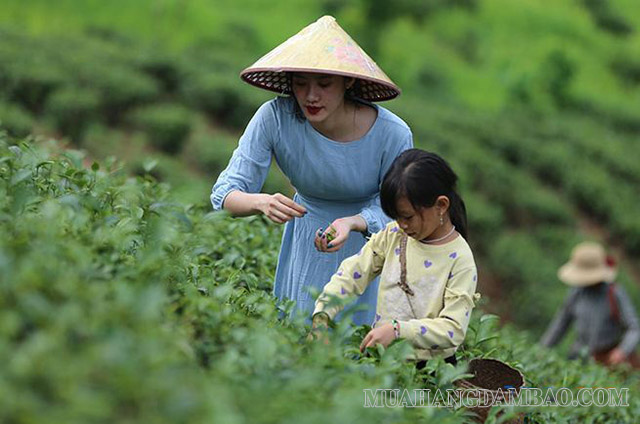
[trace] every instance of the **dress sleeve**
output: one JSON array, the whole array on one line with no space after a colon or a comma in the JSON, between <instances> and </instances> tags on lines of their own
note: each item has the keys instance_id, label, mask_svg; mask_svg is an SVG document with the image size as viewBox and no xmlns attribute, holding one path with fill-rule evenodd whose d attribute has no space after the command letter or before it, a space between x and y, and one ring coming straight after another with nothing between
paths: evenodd
<instances>
[{"instance_id":1,"label":"dress sleeve","mask_svg":"<svg viewBox=\"0 0 640 424\"><path fill-rule=\"evenodd\" d=\"M276 124L273 102L267 102L260 107L247 126L239 141L238 147L234 151L226 168L219 176L212 189L210 197L214 210L221 210L227 195L232 191L237 190L247 193L256 193L261 190L269 170L275 141L275 128Z\"/></svg>"},{"instance_id":2,"label":"dress sleeve","mask_svg":"<svg viewBox=\"0 0 640 424\"><path fill-rule=\"evenodd\" d=\"M326 285L316 301L313 315L324 311L332 320L342 310L343 306L339 299L343 299L355 294L359 296L365 291L371 281L380 274L385 260L386 232L379 232L372 237L363 247L359 253L344 260L337 271Z\"/></svg>"},{"instance_id":3,"label":"dress sleeve","mask_svg":"<svg viewBox=\"0 0 640 424\"><path fill-rule=\"evenodd\" d=\"M573 319L573 309L577 294L577 290L573 290L567 298L549 326L545 332L540 342L544 346L551 347L557 344L565 334L569 326Z\"/></svg>"},{"instance_id":4,"label":"dress sleeve","mask_svg":"<svg viewBox=\"0 0 640 424\"><path fill-rule=\"evenodd\" d=\"M616 285L615 292L620 308L620 314L622 323L625 329L624 335L619 347L626 355L631 354L635 349L640 339L640 328L637 315L633 305L630 301L628 296L622 287Z\"/></svg>"},{"instance_id":5,"label":"dress sleeve","mask_svg":"<svg viewBox=\"0 0 640 424\"><path fill-rule=\"evenodd\" d=\"M416 347L421 349L440 350L458 347L464 340L470 318L471 312L479 295L475 293L477 282L477 271L475 265L454 272L447 285L444 294L444 306L436 318L415 319L399 322L400 330L400 337L408 340Z\"/></svg>"},{"instance_id":6,"label":"dress sleeve","mask_svg":"<svg viewBox=\"0 0 640 424\"><path fill-rule=\"evenodd\" d=\"M381 207L379 191L369 205L361 210L358 215L364 219L367 225L366 235L369 236L383 229L391 220L383 211ZM413 147L413 141L411 131L400 143L395 143L391 151L384 155L379 176L379 187L384 176L391 166L394 160L404 151Z\"/></svg>"}]
</instances>

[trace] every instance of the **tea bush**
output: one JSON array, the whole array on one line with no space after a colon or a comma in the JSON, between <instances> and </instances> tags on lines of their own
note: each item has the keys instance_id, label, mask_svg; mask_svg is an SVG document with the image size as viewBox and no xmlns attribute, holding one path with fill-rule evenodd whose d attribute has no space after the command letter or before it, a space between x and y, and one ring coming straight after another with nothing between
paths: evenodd
<instances>
[{"instance_id":1,"label":"tea bush","mask_svg":"<svg viewBox=\"0 0 640 424\"><path fill-rule=\"evenodd\" d=\"M133 126L143 131L147 134L152 145L162 151L170 154L174 154L180 152L190 132L192 117L188 109L180 105L174 104L154 104L156 105L145 106L132 111L130 121Z\"/></svg>"},{"instance_id":2,"label":"tea bush","mask_svg":"<svg viewBox=\"0 0 640 424\"><path fill-rule=\"evenodd\" d=\"M331 344L305 342L308 329L303 317L286 317L291 305L275 301L270 292L282 229L261 218L231 219L224 214L208 212L209 206L188 206L174 200L170 187L154 180L149 174L129 178L115 159L85 167L86 156L80 151L61 151L56 144L26 140L17 143L0 134L0 232L9 236L0 238L0 361L0 421L18 423L41 422L59 423L102 422L165 422L314 423L332 421L362 423L414 422L471 423L468 413L440 408L363 408L363 388L448 388L464 374L466 360L475 357L497 357L521 369L531 386L596 386L637 388L637 380L622 372L611 372L590 363L568 362L555 353L537 347L530 337L511 328L497 329L497 317L473 315L466 342L460 352L461 366L454 368L440 360L431 360L422 372L401 359L410 347L403 341L361 355L357 347L367 328L341 323L330 333ZM537 409L528 411L530 422L541 423L556 420L633 422L639 411L640 401L631 396L628 409Z\"/></svg>"},{"instance_id":3,"label":"tea bush","mask_svg":"<svg viewBox=\"0 0 640 424\"><path fill-rule=\"evenodd\" d=\"M248 118L255 112L262 102L261 97L256 95L251 88L238 83L238 79L236 74L221 74L210 72L200 72L190 75L184 84L182 95L188 105L206 112L222 125L232 128L241 128L248 122Z\"/></svg>"},{"instance_id":4,"label":"tea bush","mask_svg":"<svg viewBox=\"0 0 640 424\"><path fill-rule=\"evenodd\" d=\"M70 151L59 157L48 156L27 143L9 149L3 137L1 151L2 232L11 236L0 241L2 308L2 359L7 365L2 371L0 415L5 422L82 422L88 420L178 422L227 422L279 422L297 417L302 401L313 408L309 422L338 415L353 417L354 422L381 421L377 411L369 410L361 417L362 388L401 381L408 383L415 371L394 361L372 368L375 358L354 362L339 341L332 347L300 344L307 331L301 320L281 321L283 306L277 304L269 293L279 239L279 229L258 219L230 221L221 214L208 214L171 202L165 185L155 183L150 177L128 178L114 161L82 169L82 153ZM407 414L435 416L453 424L454 416L443 410ZM388 410L384 416L401 416L400 411ZM387 361L401 353L389 350ZM345 327L341 338L353 332Z\"/></svg>"},{"instance_id":5,"label":"tea bush","mask_svg":"<svg viewBox=\"0 0 640 424\"><path fill-rule=\"evenodd\" d=\"M56 90L47 101L46 108L46 113L53 122L57 129L77 143L82 139L84 130L89 123L99 120L100 116L99 111L101 98L99 94L91 90L74 87L67 87Z\"/></svg>"},{"instance_id":6,"label":"tea bush","mask_svg":"<svg viewBox=\"0 0 640 424\"><path fill-rule=\"evenodd\" d=\"M220 131L220 132L213 133L206 128L209 125L201 120L196 120L192 134L184 148L184 155L186 160L204 171L212 178L220 173L227 165L232 153L237 146L238 141L238 137L229 133Z\"/></svg>"},{"instance_id":7,"label":"tea bush","mask_svg":"<svg viewBox=\"0 0 640 424\"><path fill-rule=\"evenodd\" d=\"M4 128L10 134L16 137L25 137L31 132L34 124L34 120L31 114L18 105L8 102L0 101L0 127Z\"/></svg>"},{"instance_id":8,"label":"tea bush","mask_svg":"<svg viewBox=\"0 0 640 424\"><path fill-rule=\"evenodd\" d=\"M633 0L610 3L589 0L553 2L553 6L508 0L439 2L427 5L405 0L387 16L370 1L326 2L280 1L277 14L247 14L247 4L228 2L214 5L202 0L153 2L116 0L78 7L75 1L54 2L4 0L0 20L16 29L0 29L0 121L13 134L60 132L89 151L85 161L102 160L114 154L128 161L122 170L157 184L171 182L173 202L184 199L185 214L193 224L209 209L207 196L217 174L226 164L243 127L259 104L274 96L239 82L238 72L330 7L340 22L404 90L399 100L383 104L411 124L417 146L442 154L456 169L469 213L470 241L486 274L497 280L501 305L519 326L540 333L566 292L553 272L569 256L571 245L586 238L598 238L622 252L625 262L634 263L640 251L640 224L636 217L640 177L638 135L637 35L610 29L639 26L640 16ZM226 249L237 235L248 246L257 232L269 227L259 220L237 221L210 216L213 233L198 229L211 240L222 240L217 254L227 259L215 271L237 282L239 289L254 286L268 292L273 266L265 266L260 274L236 272L248 252L240 246ZM210 389L222 400L214 405L224 419L242 421L265 419L256 412L241 414L238 409L251 409L253 393L235 395L247 374L227 377L231 394L219 388ZM153 110L158 104L187 109L197 122L180 143L168 143L164 154L152 145L152 132L180 134L178 118L169 132ZM261 292L250 309L238 294L239 311L224 329L246 344L259 333L257 320L241 331L242 311L267 314L273 299ZM227 364L234 364L237 357L258 361L260 356L242 357L249 349L207 327L207 318L193 318L198 332L229 345ZM292 394L285 392L281 399L266 398L264 408L274 420L290 421L296 410L282 400ZM189 345L198 347L197 361L210 366L220 360L219 352L208 352L216 346L206 338ZM263 191L293 193L289 181L273 166ZM285 344L277 352L308 365L300 352ZM255 382L275 393L279 384L301 384L269 375L274 383ZM639 295L628 273L620 276L637 304ZM275 262L276 243L265 247L258 243L255 248ZM318 402L329 390L314 395L302 388L300 396ZM70 90L96 94L96 100L69 94ZM562 361L548 372L562 373L566 364ZM138 113L153 117L129 124ZM231 296L204 300L224 304ZM580 414L574 421L600 419ZM320 411L317 420L335 420ZM191 268L203 276L203 268L199 263ZM293 340L305 331L295 326ZM24 194L11 195L20 205ZM393 418L407 421L400 410ZM371 27L369 18L375 18L380 25ZM282 321L269 321L280 330ZM336 392L336 403L346 392Z\"/></svg>"}]
</instances>

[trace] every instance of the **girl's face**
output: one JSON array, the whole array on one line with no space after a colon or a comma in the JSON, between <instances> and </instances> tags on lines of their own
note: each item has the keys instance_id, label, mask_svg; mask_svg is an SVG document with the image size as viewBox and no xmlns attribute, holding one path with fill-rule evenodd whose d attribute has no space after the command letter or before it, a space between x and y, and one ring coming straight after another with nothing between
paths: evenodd
<instances>
[{"instance_id":1,"label":"girl's face","mask_svg":"<svg viewBox=\"0 0 640 424\"><path fill-rule=\"evenodd\" d=\"M294 73L292 77L292 90L295 98L307 119L311 123L321 123L336 116L336 114L344 111L344 95L347 88L352 84L354 80L335 75L308 73Z\"/></svg>"},{"instance_id":2,"label":"girl's face","mask_svg":"<svg viewBox=\"0 0 640 424\"><path fill-rule=\"evenodd\" d=\"M406 197L401 197L396 201L396 206L398 214L397 221L401 229L409 236L417 240L433 239L441 236L444 227L441 223L440 218L442 214L446 224L448 217L447 212L449 204L449 199L445 196L439 196L434 205L430 207L422 207L415 210Z\"/></svg>"}]
</instances>

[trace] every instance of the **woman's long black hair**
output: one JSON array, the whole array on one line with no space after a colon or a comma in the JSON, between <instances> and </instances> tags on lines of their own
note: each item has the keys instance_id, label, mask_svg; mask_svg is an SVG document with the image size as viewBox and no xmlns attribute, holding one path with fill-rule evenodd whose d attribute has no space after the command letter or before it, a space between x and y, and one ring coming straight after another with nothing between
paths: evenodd
<instances>
[{"instance_id":1,"label":"woman's long black hair","mask_svg":"<svg viewBox=\"0 0 640 424\"><path fill-rule=\"evenodd\" d=\"M381 187L380 195L382 209L390 218L398 219L398 214L396 205L399 198L406 197L414 209L433 206L439 196L445 195L450 199L449 216L457 231L466 239L467 235L467 225L466 208L464 202L456 190L457 176L447 162L437 154L418 149L409 149L397 157L384 177Z\"/></svg>"}]
</instances>

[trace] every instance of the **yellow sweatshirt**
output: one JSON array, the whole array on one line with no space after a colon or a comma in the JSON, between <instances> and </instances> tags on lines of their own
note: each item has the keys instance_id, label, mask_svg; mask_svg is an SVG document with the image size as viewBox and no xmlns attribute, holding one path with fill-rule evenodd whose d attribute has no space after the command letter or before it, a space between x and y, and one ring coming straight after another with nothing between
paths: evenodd
<instances>
[{"instance_id":1,"label":"yellow sweatshirt","mask_svg":"<svg viewBox=\"0 0 640 424\"><path fill-rule=\"evenodd\" d=\"M480 295L475 292L477 284L477 271L472 252L464 238L460 236L442 245L425 244L409 237L407 243L407 263L406 281L414 293L409 303L406 293L399 286L401 268L399 259L401 238L403 233L396 222L391 222L381 231L373 235L358 254L344 260L317 300L314 315L321 312L327 313L332 320L342 307L329 304L331 295L343 298L354 294L361 295L376 276L380 275L376 315L373 327L390 322L395 319L399 321L400 337L409 340L415 348L415 357L409 359L429 359L435 356L447 357L453 354L464 339L473 307Z\"/></svg>"}]
</instances>

